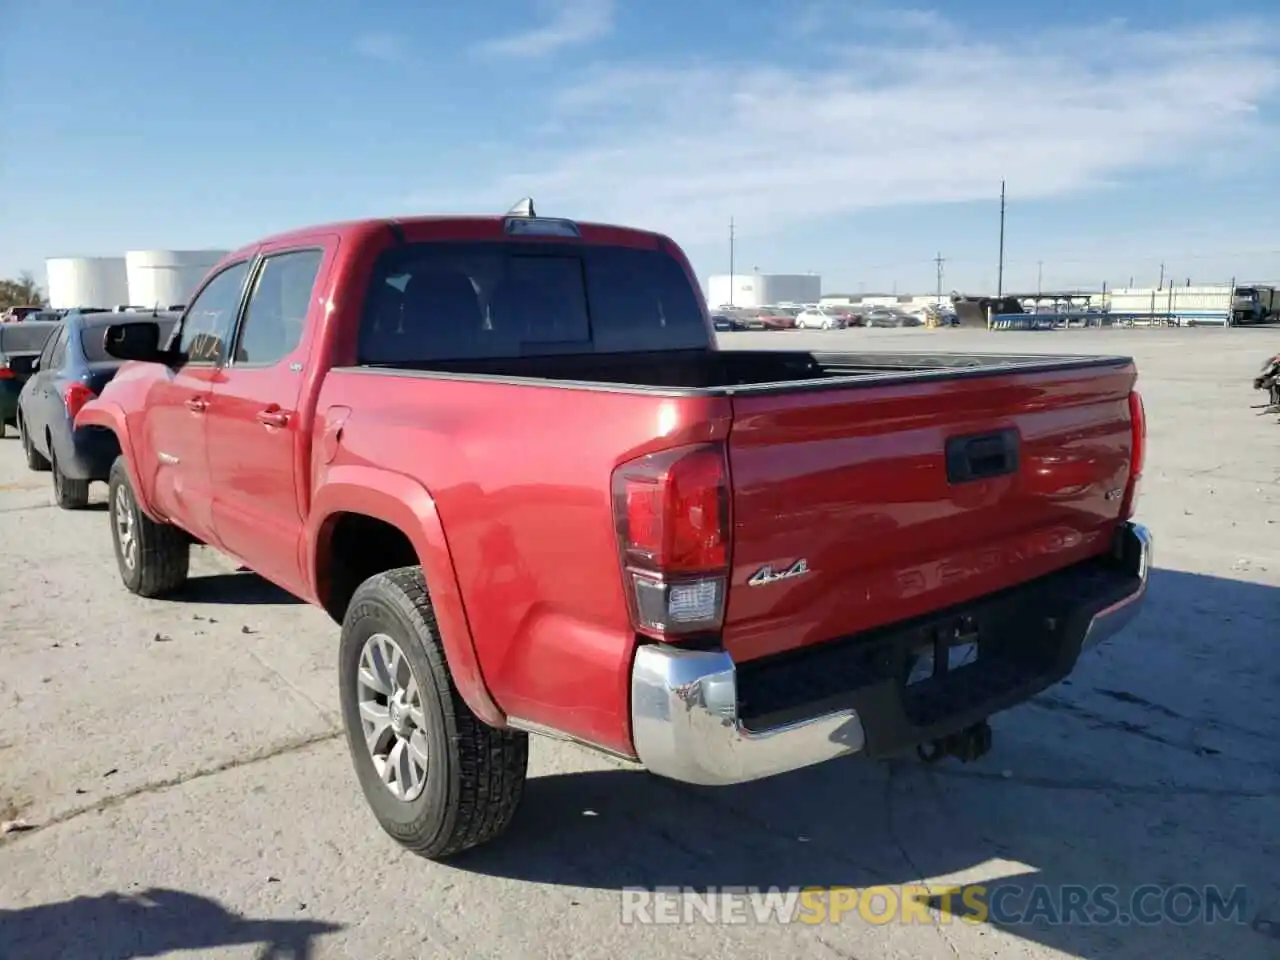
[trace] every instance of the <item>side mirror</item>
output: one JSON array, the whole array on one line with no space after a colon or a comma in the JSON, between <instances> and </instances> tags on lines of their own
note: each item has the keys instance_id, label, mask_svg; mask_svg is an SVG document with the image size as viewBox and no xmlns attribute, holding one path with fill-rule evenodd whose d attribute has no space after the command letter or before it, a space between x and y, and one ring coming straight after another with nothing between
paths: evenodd
<instances>
[{"instance_id":1,"label":"side mirror","mask_svg":"<svg viewBox=\"0 0 1280 960\"><path fill-rule=\"evenodd\" d=\"M132 321L109 325L105 331L104 348L106 353L116 359L170 364L175 356L162 348L159 325L151 321Z\"/></svg>"}]
</instances>

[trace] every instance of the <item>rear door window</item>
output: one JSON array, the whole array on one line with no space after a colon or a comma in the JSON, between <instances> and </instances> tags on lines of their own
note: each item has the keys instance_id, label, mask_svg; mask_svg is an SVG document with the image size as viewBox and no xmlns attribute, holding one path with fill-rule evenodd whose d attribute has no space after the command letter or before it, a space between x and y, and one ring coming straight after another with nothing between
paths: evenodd
<instances>
[{"instance_id":1,"label":"rear door window","mask_svg":"<svg viewBox=\"0 0 1280 960\"><path fill-rule=\"evenodd\" d=\"M46 334L44 345L40 352L39 361L41 370L46 371L55 369L52 364L54 352L60 340L63 327L60 322L54 329L52 333Z\"/></svg>"},{"instance_id":2,"label":"rear door window","mask_svg":"<svg viewBox=\"0 0 1280 960\"><path fill-rule=\"evenodd\" d=\"M487 242L455 243L432 242L401 246L383 255L376 266L364 307L360 332L359 363L390 364L554 354L655 351L706 347L709 338L697 293L677 260L661 250L570 244L549 245Z\"/></svg>"},{"instance_id":3,"label":"rear door window","mask_svg":"<svg viewBox=\"0 0 1280 960\"><path fill-rule=\"evenodd\" d=\"M61 370L66 360L67 346L69 336L67 328L64 324L59 331L56 338L52 343L49 353L47 366L42 358L41 366L42 370L55 371Z\"/></svg>"}]
</instances>

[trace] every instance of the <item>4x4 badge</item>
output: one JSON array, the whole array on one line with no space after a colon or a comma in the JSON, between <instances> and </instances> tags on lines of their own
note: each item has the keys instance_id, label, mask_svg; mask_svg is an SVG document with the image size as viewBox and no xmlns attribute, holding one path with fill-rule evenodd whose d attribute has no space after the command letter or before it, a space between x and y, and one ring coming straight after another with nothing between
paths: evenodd
<instances>
[{"instance_id":1,"label":"4x4 badge","mask_svg":"<svg viewBox=\"0 0 1280 960\"><path fill-rule=\"evenodd\" d=\"M755 572L746 582L751 586L760 586L770 584L778 581L797 577L807 574L810 570L806 559L802 558L797 560L787 568L780 571L776 570L772 565L768 565Z\"/></svg>"}]
</instances>

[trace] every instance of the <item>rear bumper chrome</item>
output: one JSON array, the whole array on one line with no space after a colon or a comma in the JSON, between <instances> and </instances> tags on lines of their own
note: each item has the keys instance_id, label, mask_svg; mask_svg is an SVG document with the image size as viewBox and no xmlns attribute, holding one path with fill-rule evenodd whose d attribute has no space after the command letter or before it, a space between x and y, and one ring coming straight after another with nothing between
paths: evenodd
<instances>
[{"instance_id":1,"label":"rear bumper chrome","mask_svg":"<svg viewBox=\"0 0 1280 960\"><path fill-rule=\"evenodd\" d=\"M683 782L702 785L728 785L772 776L863 751L867 744L864 720L874 725L879 718L861 716L855 708L845 708L779 726L748 730L738 715L738 672L729 654L719 650L693 650L653 643L638 648L631 676L632 728L636 756L652 773ZM1117 539L1117 554L1125 574L1132 576L1133 590L1089 616L1084 633L1074 632L1077 651L1095 646L1120 631L1136 614L1146 593L1154 543L1150 531L1141 524L1131 523L1122 528Z\"/></svg>"},{"instance_id":2,"label":"rear bumper chrome","mask_svg":"<svg viewBox=\"0 0 1280 960\"><path fill-rule=\"evenodd\" d=\"M1133 591L1094 614L1091 619L1082 643L1082 650L1090 649L1120 632L1138 614L1146 595L1154 550L1153 535L1144 524L1129 522L1118 533L1116 549L1125 571L1136 579Z\"/></svg>"},{"instance_id":3,"label":"rear bumper chrome","mask_svg":"<svg viewBox=\"0 0 1280 960\"><path fill-rule=\"evenodd\" d=\"M648 645L638 648L632 674L632 713L634 745L640 760L652 773L691 784L724 785L762 778L860 751L864 744L864 732L856 711L849 709L762 731L747 731L737 716L737 683L734 662L724 651L684 650L670 646Z\"/></svg>"}]
</instances>

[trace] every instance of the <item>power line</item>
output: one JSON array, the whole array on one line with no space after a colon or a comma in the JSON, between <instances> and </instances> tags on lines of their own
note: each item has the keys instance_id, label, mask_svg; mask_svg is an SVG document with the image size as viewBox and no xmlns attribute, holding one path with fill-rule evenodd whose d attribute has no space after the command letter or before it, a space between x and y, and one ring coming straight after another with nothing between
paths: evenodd
<instances>
[{"instance_id":1,"label":"power line","mask_svg":"<svg viewBox=\"0 0 1280 960\"><path fill-rule=\"evenodd\" d=\"M1001 180L1000 212L999 251L999 261L997 283L997 300L1003 297L1003 282L1005 239L1006 188L1005 181Z\"/></svg>"},{"instance_id":2,"label":"power line","mask_svg":"<svg viewBox=\"0 0 1280 960\"><path fill-rule=\"evenodd\" d=\"M736 284L734 277L735 232L734 219L731 215L729 223L729 298L728 303L731 308L734 303L734 288Z\"/></svg>"}]
</instances>

